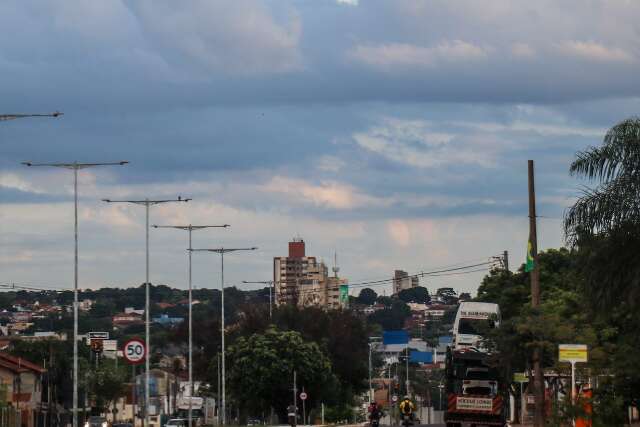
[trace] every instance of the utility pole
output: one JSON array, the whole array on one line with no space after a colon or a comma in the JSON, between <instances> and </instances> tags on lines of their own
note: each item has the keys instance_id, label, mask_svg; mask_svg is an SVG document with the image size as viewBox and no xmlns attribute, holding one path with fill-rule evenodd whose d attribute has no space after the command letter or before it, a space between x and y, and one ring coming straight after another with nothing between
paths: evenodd
<instances>
[{"instance_id":1,"label":"utility pole","mask_svg":"<svg viewBox=\"0 0 640 427\"><path fill-rule=\"evenodd\" d=\"M72 163L44 163L22 162L23 165L30 167L54 167L72 170L74 175L74 291L73 314L74 318L73 339L73 366L72 427L79 427L78 418L78 377L79 373L78 362L78 294L79 290L78 255L79 250L78 245L79 232L78 225L78 171L84 169L103 166L122 166L128 164L128 161L93 163L79 163L76 161ZM48 116L50 115L10 115L9 119L24 117L39 116ZM50 116L57 117L63 113L55 112ZM0 116L0 120L9 120L1 116Z\"/></svg>"},{"instance_id":2,"label":"utility pole","mask_svg":"<svg viewBox=\"0 0 640 427\"><path fill-rule=\"evenodd\" d=\"M247 284L261 284L268 285L269 287L269 316L270 320L272 318L273 308L273 288L275 283L276 282L272 280L268 281L244 281L243 279L242 283Z\"/></svg>"},{"instance_id":3,"label":"utility pole","mask_svg":"<svg viewBox=\"0 0 640 427\"><path fill-rule=\"evenodd\" d=\"M226 425L226 379L225 356L225 327L224 282L224 253L243 251L253 251L258 249L257 247L239 248L220 248L202 249L187 249L191 252L207 252L221 254L221 336L221 375L222 379L221 383L222 387L221 406L222 415L221 424Z\"/></svg>"},{"instance_id":4,"label":"utility pole","mask_svg":"<svg viewBox=\"0 0 640 427\"><path fill-rule=\"evenodd\" d=\"M293 374L293 406L295 414L293 418L293 426L291 427L296 427L297 423L297 373L294 369Z\"/></svg>"},{"instance_id":5,"label":"utility pole","mask_svg":"<svg viewBox=\"0 0 640 427\"><path fill-rule=\"evenodd\" d=\"M210 228L226 228L231 226L229 224L217 225L195 225L190 224L186 225L153 225L152 228L168 228L188 231L188 302L189 306L188 311L188 369L189 395L188 418L188 423L189 427L192 427L193 422L192 409L194 393L193 374L193 351L192 338L193 334L192 319L192 305L193 307L192 295L192 231Z\"/></svg>"},{"instance_id":6,"label":"utility pole","mask_svg":"<svg viewBox=\"0 0 640 427\"><path fill-rule=\"evenodd\" d=\"M503 260L504 270L507 272L509 272L509 261L508 252L509 251L505 250L503 252Z\"/></svg>"},{"instance_id":7,"label":"utility pole","mask_svg":"<svg viewBox=\"0 0 640 427\"><path fill-rule=\"evenodd\" d=\"M530 273L531 283L531 301L532 307L535 311L540 305L540 293L539 272L537 248L536 207L535 195L534 172L534 160L528 160L528 185L529 207L529 216L530 232L529 241L531 245L531 255L533 258L533 269ZM533 350L534 386L535 405L534 414L534 427L544 427L544 378L541 363L541 350L539 346L535 346Z\"/></svg>"},{"instance_id":8,"label":"utility pole","mask_svg":"<svg viewBox=\"0 0 640 427\"><path fill-rule=\"evenodd\" d=\"M150 360L152 352L150 338L150 286L149 273L150 269L149 260L149 213L150 207L160 204L175 202L189 202L191 198L182 199L179 195L177 199L165 199L151 200L147 198L143 200L120 200L102 199L103 202L110 203L124 203L145 206L145 240L146 244L145 259L145 342L146 349L145 362L145 380L144 423L144 427L150 427L150 416L149 412L150 400ZM72 427L79 427L75 425Z\"/></svg>"}]
</instances>

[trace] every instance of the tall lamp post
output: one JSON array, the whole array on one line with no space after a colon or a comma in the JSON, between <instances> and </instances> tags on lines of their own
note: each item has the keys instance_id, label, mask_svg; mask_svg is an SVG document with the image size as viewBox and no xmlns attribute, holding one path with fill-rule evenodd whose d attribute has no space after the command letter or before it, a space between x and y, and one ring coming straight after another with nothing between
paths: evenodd
<instances>
[{"instance_id":1,"label":"tall lamp post","mask_svg":"<svg viewBox=\"0 0 640 427\"><path fill-rule=\"evenodd\" d=\"M190 251L200 251L217 253L221 255L221 350L222 354L221 358L222 378L222 393L220 410L222 415L221 425L225 425L226 419L226 386L225 377L226 373L225 368L225 325L224 302L224 254L229 252L248 251L258 250L258 247L236 248L224 248L207 249L190 249Z\"/></svg>"},{"instance_id":2,"label":"tall lamp post","mask_svg":"<svg viewBox=\"0 0 640 427\"><path fill-rule=\"evenodd\" d=\"M153 225L152 228L168 228L188 231L188 299L189 308L188 313L188 377L190 394L188 415L189 427L192 427L192 404L194 393L192 370L192 250L192 230L200 230L208 228L226 228L231 226L229 224L217 225L199 225L195 226L190 224L188 225L171 225L167 226L163 225Z\"/></svg>"},{"instance_id":3,"label":"tall lamp post","mask_svg":"<svg viewBox=\"0 0 640 427\"><path fill-rule=\"evenodd\" d=\"M22 164L31 167L55 167L73 170L74 176L74 303L73 307L74 317L74 332L73 355L73 427L78 427L78 343L77 345L78 337L78 170L93 167L104 166L125 165L129 161L121 161L119 162L91 163L80 163L76 162L70 163L42 163L22 162Z\"/></svg>"},{"instance_id":4,"label":"tall lamp post","mask_svg":"<svg viewBox=\"0 0 640 427\"><path fill-rule=\"evenodd\" d=\"M247 284L261 284L268 285L269 287L269 317L271 320L272 316L272 303L273 299L272 294L272 289L275 282L273 281L242 281L242 283Z\"/></svg>"},{"instance_id":5,"label":"tall lamp post","mask_svg":"<svg viewBox=\"0 0 640 427\"><path fill-rule=\"evenodd\" d=\"M369 401L370 405L374 398L372 390L372 351L373 347L379 343L378 341L381 337L369 337L369 344L368 342L369 348L369 394L368 392L369 397Z\"/></svg>"},{"instance_id":6,"label":"tall lamp post","mask_svg":"<svg viewBox=\"0 0 640 427\"><path fill-rule=\"evenodd\" d=\"M149 391L150 385L150 356L151 352L150 333L150 295L149 272L149 207L161 204L175 202L187 202L191 200L190 198L183 199L180 196L176 199L160 199L152 200L147 198L143 200L120 200L102 199L102 201L109 203L125 203L145 206L146 220L145 226L146 232L146 275L145 286L146 290L145 303L145 344L146 348L145 363L145 401L144 405L145 417L145 426L149 427L149 401L150 395Z\"/></svg>"},{"instance_id":7,"label":"tall lamp post","mask_svg":"<svg viewBox=\"0 0 640 427\"><path fill-rule=\"evenodd\" d=\"M5 121L17 119L21 118L38 117L52 117L56 118L64 114L64 113L56 111L52 113L40 114L0 114L0 121Z\"/></svg>"}]
</instances>

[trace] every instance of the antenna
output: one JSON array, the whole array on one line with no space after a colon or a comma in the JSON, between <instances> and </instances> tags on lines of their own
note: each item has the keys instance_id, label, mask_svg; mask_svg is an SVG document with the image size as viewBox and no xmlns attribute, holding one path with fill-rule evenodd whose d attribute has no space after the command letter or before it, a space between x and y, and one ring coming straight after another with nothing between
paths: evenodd
<instances>
[{"instance_id":1,"label":"antenna","mask_svg":"<svg viewBox=\"0 0 640 427\"><path fill-rule=\"evenodd\" d=\"M334 265L332 269L332 270L334 273L334 277L337 278L338 278L338 273L340 270L340 269L337 264L337 252L334 252Z\"/></svg>"}]
</instances>

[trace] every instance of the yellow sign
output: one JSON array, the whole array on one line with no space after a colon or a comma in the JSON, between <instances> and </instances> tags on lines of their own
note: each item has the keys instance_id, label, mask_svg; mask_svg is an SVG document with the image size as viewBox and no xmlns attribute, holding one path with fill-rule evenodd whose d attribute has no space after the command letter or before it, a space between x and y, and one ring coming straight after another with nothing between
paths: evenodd
<instances>
[{"instance_id":1,"label":"yellow sign","mask_svg":"<svg viewBox=\"0 0 640 427\"><path fill-rule=\"evenodd\" d=\"M528 382L528 378L526 375L526 373L521 372L517 372L515 373L514 374L513 381L521 383Z\"/></svg>"},{"instance_id":2,"label":"yellow sign","mask_svg":"<svg viewBox=\"0 0 640 427\"><path fill-rule=\"evenodd\" d=\"M588 350L587 345L577 344L559 344L559 362L571 362L575 363L580 362L588 362Z\"/></svg>"}]
</instances>

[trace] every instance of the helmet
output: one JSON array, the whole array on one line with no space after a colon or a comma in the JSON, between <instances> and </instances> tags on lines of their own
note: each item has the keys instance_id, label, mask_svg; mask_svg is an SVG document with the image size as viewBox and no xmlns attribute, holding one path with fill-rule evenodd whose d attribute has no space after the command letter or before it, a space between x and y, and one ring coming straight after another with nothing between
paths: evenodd
<instances>
[{"instance_id":1,"label":"helmet","mask_svg":"<svg viewBox=\"0 0 640 427\"><path fill-rule=\"evenodd\" d=\"M404 398L405 400L409 400L411 398L407 395L405 395Z\"/></svg>"}]
</instances>

